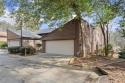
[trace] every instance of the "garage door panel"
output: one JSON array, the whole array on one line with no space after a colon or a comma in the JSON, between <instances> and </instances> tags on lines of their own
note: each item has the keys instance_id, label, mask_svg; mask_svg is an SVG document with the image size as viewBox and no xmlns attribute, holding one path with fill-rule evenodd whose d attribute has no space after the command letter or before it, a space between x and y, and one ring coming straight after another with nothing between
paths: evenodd
<instances>
[{"instance_id":1,"label":"garage door panel","mask_svg":"<svg viewBox=\"0 0 125 83\"><path fill-rule=\"evenodd\" d=\"M46 41L46 48L45 46L46 50L46 53L53 53L57 54L70 55L74 55L74 40L58 40L56 41Z\"/></svg>"}]
</instances>

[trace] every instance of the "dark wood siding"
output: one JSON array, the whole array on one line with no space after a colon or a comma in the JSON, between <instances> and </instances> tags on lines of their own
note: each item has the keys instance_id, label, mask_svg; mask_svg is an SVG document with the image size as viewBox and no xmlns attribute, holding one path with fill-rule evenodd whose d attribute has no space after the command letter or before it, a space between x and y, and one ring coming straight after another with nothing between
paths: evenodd
<instances>
[{"instance_id":1,"label":"dark wood siding","mask_svg":"<svg viewBox=\"0 0 125 83\"><path fill-rule=\"evenodd\" d=\"M67 23L61 28L59 28L53 31L47 35L42 38L42 40L62 40L71 39L75 39L76 37L75 33L76 35L76 28L79 28L75 25L77 25L78 21L74 19L72 20Z\"/></svg>"}]
</instances>

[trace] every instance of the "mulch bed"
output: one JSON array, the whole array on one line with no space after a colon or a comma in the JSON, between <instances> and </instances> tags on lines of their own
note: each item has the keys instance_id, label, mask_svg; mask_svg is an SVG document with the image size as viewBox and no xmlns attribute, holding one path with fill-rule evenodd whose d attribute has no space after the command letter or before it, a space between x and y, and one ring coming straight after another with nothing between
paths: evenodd
<instances>
[{"instance_id":1,"label":"mulch bed","mask_svg":"<svg viewBox=\"0 0 125 83\"><path fill-rule=\"evenodd\" d=\"M109 77L115 81L112 83L125 83L125 61L122 62L114 63L106 66L100 67L101 69L107 72Z\"/></svg>"},{"instance_id":2,"label":"mulch bed","mask_svg":"<svg viewBox=\"0 0 125 83\"><path fill-rule=\"evenodd\" d=\"M84 68L85 67L93 68L98 67L102 69L103 71L107 72L109 77L113 80L113 83L125 83L125 60L121 59L111 59L106 57L100 56L93 56L89 58L78 58L72 59L70 63L73 64L81 66Z\"/></svg>"}]
</instances>

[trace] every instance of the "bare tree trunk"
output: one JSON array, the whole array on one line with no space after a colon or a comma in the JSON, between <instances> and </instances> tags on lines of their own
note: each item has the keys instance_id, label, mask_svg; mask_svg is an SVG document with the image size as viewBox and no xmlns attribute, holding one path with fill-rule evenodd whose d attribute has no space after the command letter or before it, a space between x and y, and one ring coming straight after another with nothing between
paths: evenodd
<instances>
[{"instance_id":1,"label":"bare tree trunk","mask_svg":"<svg viewBox=\"0 0 125 83\"><path fill-rule=\"evenodd\" d=\"M82 41L79 43L81 43L80 47L79 51L80 49L79 53L80 51L80 56L84 57L86 55L82 54L84 53L83 46L84 48L83 43L83 29L81 25L82 21L81 23L82 19L82 17L80 12L77 8L78 6L75 2L74 4L74 0L71 5L70 3L71 8L73 9L75 13L78 18L79 22L80 35L81 36L79 41Z\"/></svg>"},{"instance_id":2,"label":"bare tree trunk","mask_svg":"<svg viewBox=\"0 0 125 83\"><path fill-rule=\"evenodd\" d=\"M107 34L106 32L107 38L107 57L109 53L109 48L108 50L109 46L108 48L109 42L109 34L108 23L106 26L107 30Z\"/></svg>"},{"instance_id":3,"label":"bare tree trunk","mask_svg":"<svg viewBox=\"0 0 125 83\"><path fill-rule=\"evenodd\" d=\"M81 57L85 57L84 53L84 49L82 48L84 48L83 39L83 29L81 25L82 21L81 23L81 18L79 18L79 23L80 35L80 40L79 38L80 42L81 45L80 46L80 50L81 54L80 52L81 56L80 54Z\"/></svg>"},{"instance_id":4,"label":"bare tree trunk","mask_svg":"<svg viewBox=\"0 0 125 83\"><path fill-rule=\"evenodd\" d=\"M107 46L106 37L104 29L104 24L102 24L100 23L101 28L104 38L104 44L105 56L108 56L107 51Z\"/></svg>"}]
</instances>

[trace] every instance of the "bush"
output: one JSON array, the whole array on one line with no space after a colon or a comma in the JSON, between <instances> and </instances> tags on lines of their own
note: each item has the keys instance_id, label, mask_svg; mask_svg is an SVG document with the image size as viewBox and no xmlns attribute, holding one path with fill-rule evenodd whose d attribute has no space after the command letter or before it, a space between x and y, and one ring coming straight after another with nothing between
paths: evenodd
<instances>
[{"instance_id":1,"label":"bush","mask_svg":"<svg viewBox=\"0 0 125 83\"><path fill-rule=\"evenodd\" d=\"M0 48L4 48L7 47L7 42L1 41L0 42Z\"/></svg>"},{"instance_id":2,"label":"bush","mask_svg":"<svg viewBox=\"0 0 125 83\"><path fill-rule=\"evenodd\" d=\"M114 47L110 44L108 44L108 49L105 47L103 49L104 51L103 52L107 54L104 56L109 55L110 52L113 48ZM106 48L106 50L104 49Z\"/></svg>"},{"instance_id":3,"label":"bush","mask_svg":"<svg viewBox=\"0 0 125 83\"><path fill-rule=\"evenodd\" d=\"M25 52L26 50L26 54L31 54L31 55L35 53L36 52L35 48L34 48L31 46L22 47L18 46L13 46L8 48L9 53L14 54L20 53L21 55L25 55Z\"/></svg>"},{"instance_id":4,"label":"bush","mask_svg":"<svg viewBox=\"0 0 125 83\"><path fill-rule=\"evenodd\" d=\"M110 44L108 44L108 49L109 51L113 49L113 46Z\"/></svg>"},{"instance_id":5,"label":"bush","mask_svg":"<svg viewBox=\"0 0 125 83\"><path fill-rule=\"evenodd\" d=\"M38 43L35 45L39 48L43 45L39 43Z\"/></svg>"},{"instance_id":6,"label":"bush","mask_svg":"<svg viewBox=\"0 0 125 83\"><path fill-rule=\"evenodd\" d=\"M111 44L108 44L108 51L112 50L113 48ZM105 50L105 46L103 49Z\"/></svg>"},{"instance_id":7,"label":"bush","mask_svg":"<svg viewBox=\"0 0 125 83\"><path fill-rule=\"evenodd\" d=\"M36 45L39 51L40 51L40 47L43 45L41 43L37 43Z\"/></svg>"},{"instance_id":8,"label":"bush","mask_svg":"<svg viewBox=\"0 0 125 83\"><path fill-rule=\"evenodd\" d=\"M14 54L20 53L20 48L22 47L18 46L12 46L8 48L9 53Z\"/></svg>"},{"instance_id":9,"label":"bush","mask_svg":"<svg viewBox=\"0 0 125 83\"><path fill-rule=\"evenodd\" d=\"M0 46L4 43L6 43L4 41L0 41Z\"/></svg>"},{"instance_id":10,"label":"bush","mask_svg":"<svg viewBox=\"0 0 125 83\"><path fill-rule=\"evenodd\" d=\"M0 47L2 48L6 48L8 46L7 43L5 43Z\"/></svg>"},{"instance_id":11,"label":"bush","mask_svg":"<svg viewBox=\"0 0 125 83\"><path fill-rule=\"evenodd\" d=\"M20 53L21 55L25 55L25 51L26 53L27 54L31 54L31 55L35 53L36 52L35 48L34 48L31 46L27 46L25 47L21 47L20 49Z\"/></svg>"},{"instance_id":12,"label":"bush","mask_svg":"<svg viewBox=\"0 0 125 83\"><path fill-rule=\"evenodd\" d=\"M125 47L122 49L121 49L119 53L117 54L119 54L119 58L121 58L125 59Z\"/></svg>"},{"instance_id":13,"label":"bush","mask_svg":"<svg viewBox=\"0 0 125 83\"><path fill-rule=\"evenodd\" d=\"M30 47L30 52L28 53L32 54L36 53L36 49L32 47L31 49Z\"/></svg>"}]
</instances>

